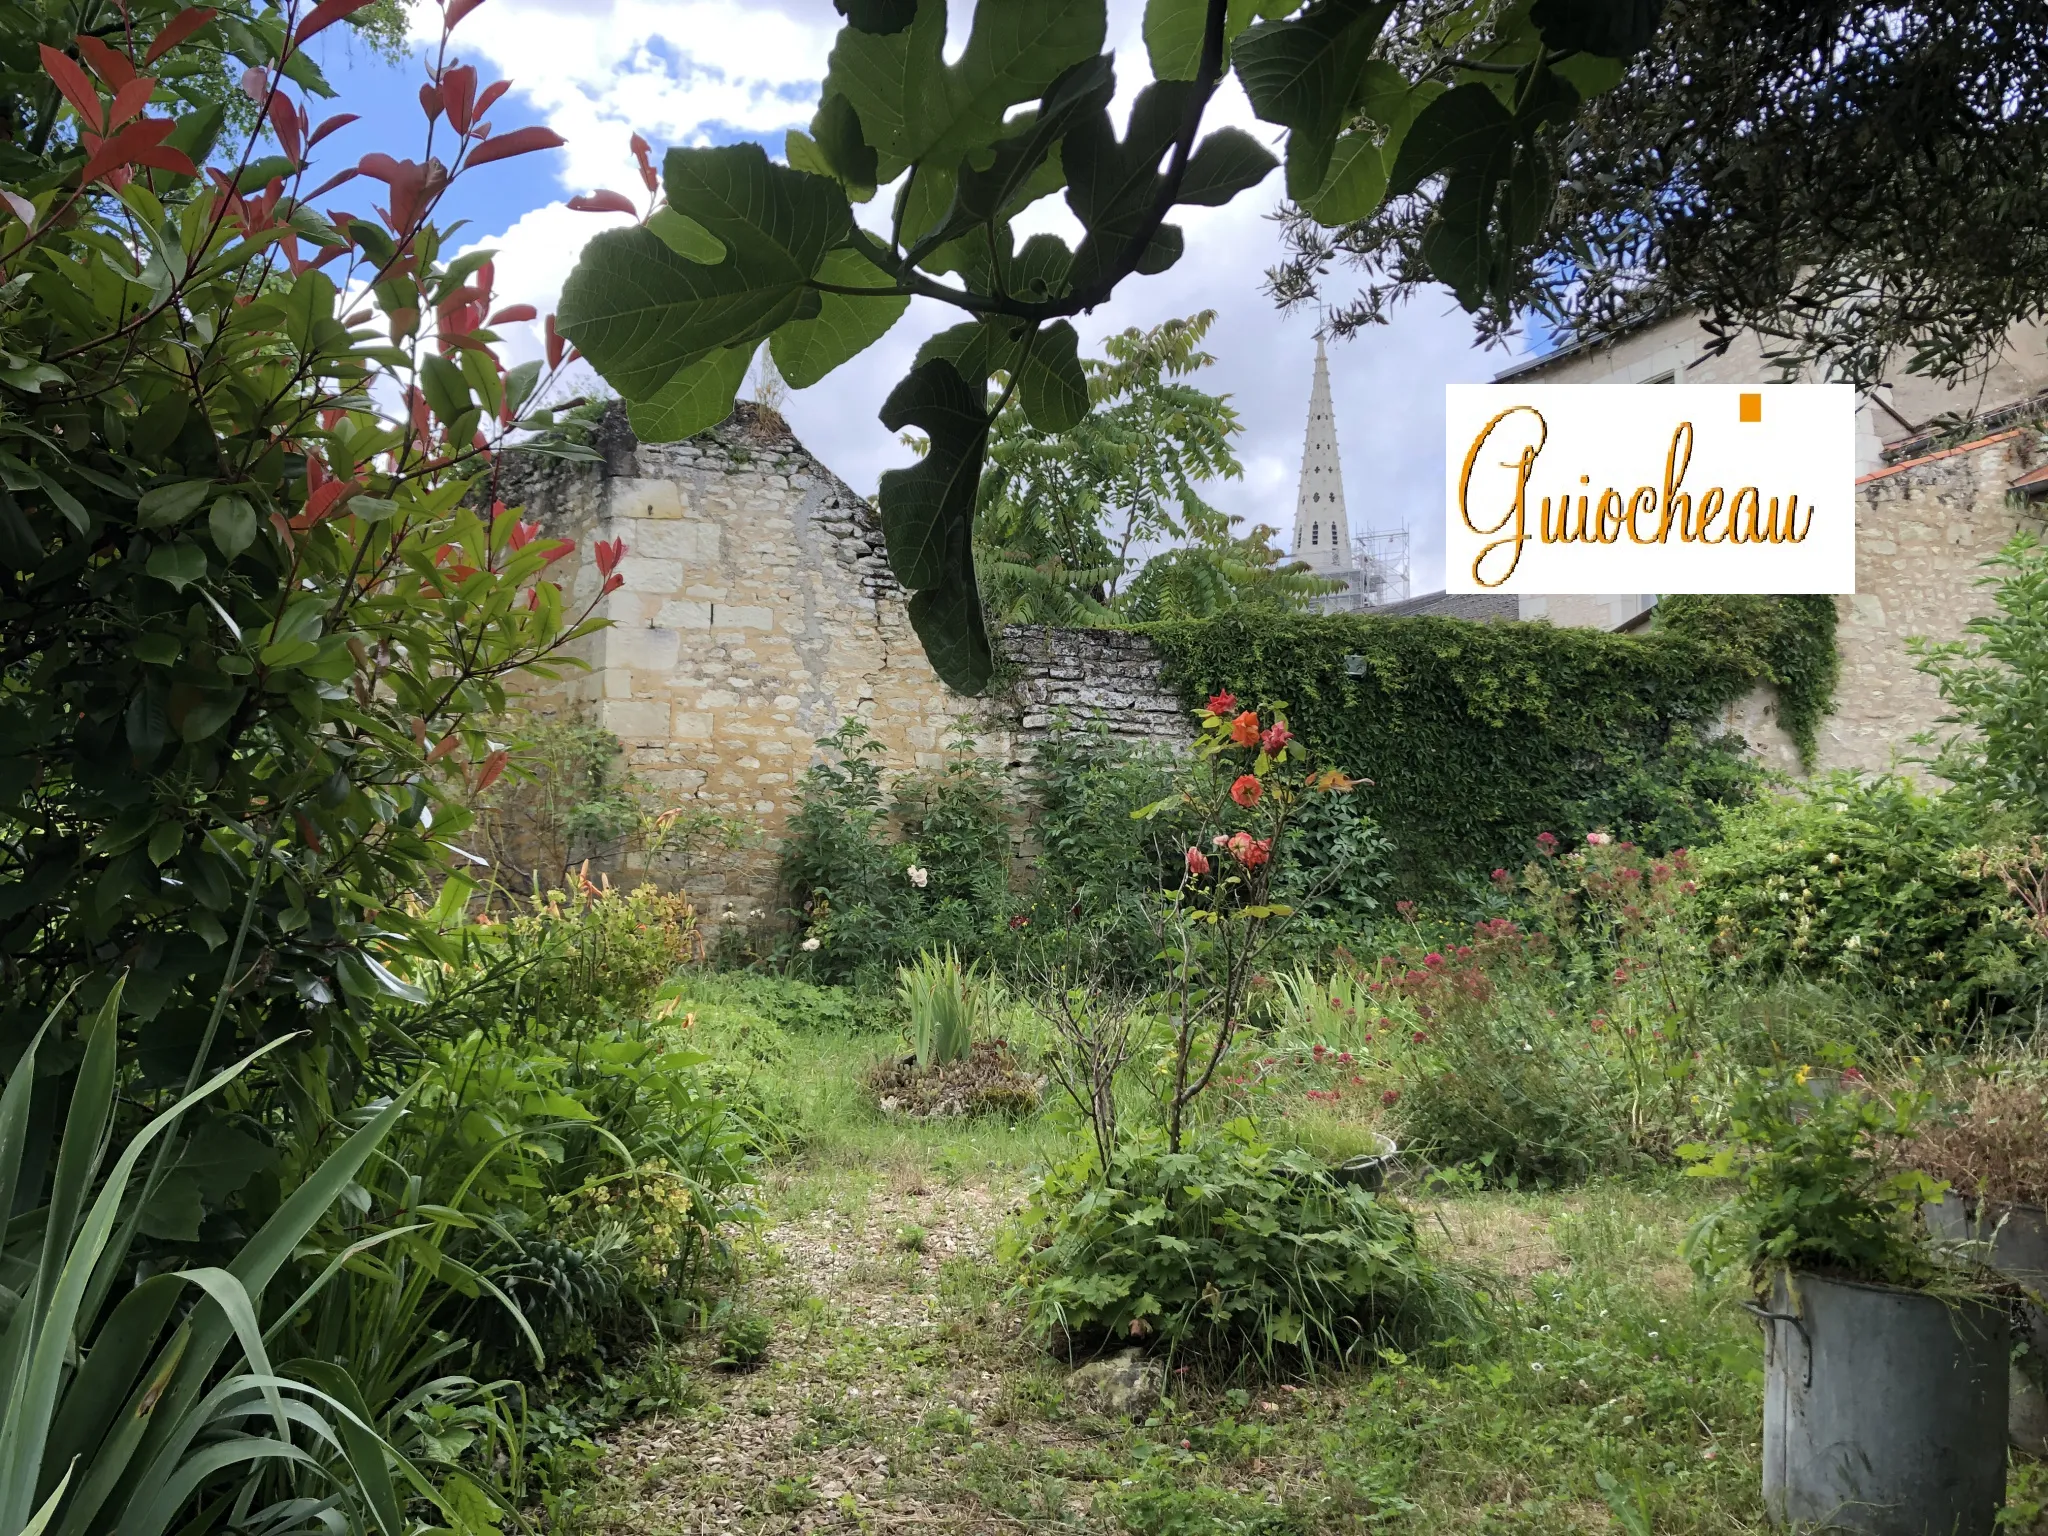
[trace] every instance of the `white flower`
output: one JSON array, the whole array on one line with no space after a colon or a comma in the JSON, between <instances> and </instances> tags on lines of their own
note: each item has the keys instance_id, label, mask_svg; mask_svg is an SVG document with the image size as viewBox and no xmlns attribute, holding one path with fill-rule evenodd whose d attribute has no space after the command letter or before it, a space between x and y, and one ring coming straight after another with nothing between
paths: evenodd
<instances>
[{"instance_id":1,"label":"white flower","mask_svg":"<svg viewBox=\"0 0 2048 1536\"><path fill-rule=\"evenodd\" d=\"M923 867L911 866L907 871L908 877L913 885L920 889L926 888L929 880L929 871Z\"/></svg>"},{"instance_id":2,"label":"white flower","mask_svg":"<svg viewBox=\"0 0 2048 1536\"><path fill-rule=\"evenodd\" d=\"M1596 846L1603 846L1612 842L1612 837L1610 833L1597 831L1586 833L1586 840L1589 845Z\"/></svg>"},{"instance_id":3,"label":"white flower","mask_svg":"<svg viewBox=\"0 0 2048 1536\"><path fill-rule=\"evenodd\" d=\"M821 941L817 936L811 936L802 941L800 948L807 952L815 951L820 947Z\"/></svg>"}]
</instances>

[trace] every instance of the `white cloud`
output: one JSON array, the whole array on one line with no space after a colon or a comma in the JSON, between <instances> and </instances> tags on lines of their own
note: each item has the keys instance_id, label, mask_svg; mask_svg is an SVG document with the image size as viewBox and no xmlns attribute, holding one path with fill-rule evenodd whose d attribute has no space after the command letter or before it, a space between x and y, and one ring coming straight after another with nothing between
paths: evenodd
<instances>
[{"instance_id":1,"label":"white cloud","mask_svg":"<svg viewBox=\"0 0 2048 1536\"><path fill-rule=\"evenodd\" d=\"M838 20L828 0L493 0L490 24L461 39L519 85L551 126L571 140L562 177L569 192L604 186L641 196L625 140L639 130L658 147L740 135L762 139L778 155L782 129L808 121ZM1187 208L1174 215L1187 234L1187 255L1167 274L1127 280L1108 304L1075 320L1086 349L1115 331L1213 307L1220 313L1207 345L1218 361L1201 382L1230 395L1243 420L1243 480L1211 486L1211 501L1234 513L1290 530L1314 347L1312 314L1280 315L1261 291L1264 271L1279 254L1278 230L1267 218L1281 197L1278 175L1223 209ZM1444 294L1397 313L1392 324L1331 348L1332 381L1354 531L1408 526L1414 531L1414 591L1442 585L1443 383L1490 377L1502 360L1471 348L1469 324ZM792 395L784 410L807 446L857 489L871 493L882 470L907 461L905 451L874 413L924 337L959 317L937 303L919 300L884 340L812 389ZM574 213L536 187L535 207L495 239L500 298L550 308L585 239L622 219ZM1140 0L1112 0L1108 38L1118 55L1120 115L1146 79ZM1211 108L1209 125L1240 124L1273 141L1231 80ZM1051 199L1028 215L1030 228L1075 229L1062 203ZM512 342L518 356L538 353L539 329ZM956 32L963 30L966 5L955 0Z\"/></svg>"}]
</instances>

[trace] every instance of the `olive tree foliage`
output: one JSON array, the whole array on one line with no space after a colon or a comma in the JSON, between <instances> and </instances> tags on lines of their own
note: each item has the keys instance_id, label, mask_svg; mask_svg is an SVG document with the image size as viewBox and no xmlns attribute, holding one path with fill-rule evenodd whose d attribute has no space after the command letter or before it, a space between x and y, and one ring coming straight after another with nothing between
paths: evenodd
<instances>
[{"instance_id":1,"label":"olive tree foliage","mask_svg":"<svg viewBox=\"0 0 2048 1536\"><path fill-rule=\"evenodd\" d=\"M1105 0L981 0L953 61L948 63L945 0L838 0L845 18L808 132L790 132L778 165L759 144L667 151L659 203L638 226L597 235L564 287L559 327L629 406L634 430L647 440L686 437L724 418L763 339L791 387L809 387L883 335L918 295L956 308L967 318L927 340L879 413L889 430L921 429L930 445L917 463L882 476L879 508L892 571L911 595L909 615L939 675L961 691L980 692L994 668L974 568L974 517L990 425L1013 398L1034 429L1066 432L1091 409L1072 317L1105 302L1128 276L1166 271L1185 251L1175 207L1222 204L1265 179L1278 163L1253 135L1229 127L1203 134L1203 116L1226 70L1234 71L1258 117L1285 130L1288 195L1335 218L1364 218L1385 194L1445 176L1459 193L1442 218L1449 242L1484 243L1503 218L1512 231L1540 227L1556 178L1544 128L1571 116L1654 31L1660 0L1542 0L1501 13L1492 0L1414 8L1387 0L1148 0L1143 31L1152 76L1119 129L1109 114L1117 61L1105 51ZM1084 233L1073 247L1049 233L1016 240L1011 225L1030 204L1060 194ZM1402 42L1421 28L1464 38L1454 70L1417 69ZM852 210L891 188L887 211L860 222Z\"/></svg>"},{"instance_id":2,"label":"olive tree foliage","mask_svg":"<svg viewBox=\"0 0 2048 1536\"><path fill-rule=\"evenodd\" d=\"M1298 195L1281 214L1288 254L1269 279L1282 302L1323 304L1338 334L1383 321L1395 303L1433 282L1451 286L1486 340L1498 340L1529 316L1568 339L1599 340L1674 311L1697 310L1718 349L1749 328L1788 372L1818 362L1834 375L1867 386L1896 368L1963 378L1997 354L2013 325L2048 314L2048 6L2006 0L1670 0L1653 46L1630 60L1615 86L1549 116L1532 150L1554 169L1542 198L1508 204L1487 243L1447 236L1472 177L1396 178L1392 197L1349 208ZM1462 40L1402 13L1390 44L1418 78L1452 80L1461 65ZM1355 269L1361 280L1349 297L1331 293L1333 267Z\"/></svg>"}]
</instances>

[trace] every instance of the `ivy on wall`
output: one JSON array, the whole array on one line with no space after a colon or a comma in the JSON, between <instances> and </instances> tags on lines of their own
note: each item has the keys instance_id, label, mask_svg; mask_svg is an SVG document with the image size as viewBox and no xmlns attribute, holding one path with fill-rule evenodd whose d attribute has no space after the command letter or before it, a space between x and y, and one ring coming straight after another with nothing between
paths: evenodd
<instances>
[{"instance_id":1,"label":"ivy on wall","mask_svg":"<svg viewBox=\"0 0 2048 1536\"><path fill-rule=\"evenodd\" d=\"M1404 886L1437 884L1448 873L1520 864L1539 830L1571 836L1597 826L1625 828L1649 845L1677 846L1711 836L1719 803L1746 797L1758 778L1753 764L1720 737L1719 712L1766 679L1780 689L1781 716L1806 753L1831 697L1834 677L1833 608L1830 599L1667 599L1673 610L1642 636L1522 623L1484 624L1448 618L1347 615L1214 619L1143 627L1163 660L1165 681L1193 707L1221 688L1251 702L1286 701L1294 728L1318 759L1370 780L1366 803L1397 846Z\"/></svg>"},{"instance_id":2,"label":"ivy on wall","mask_svg":"<svg viewBox=\"0 0 2048 1536\"><path fill-rule=\"evenodd\" d=\"M1835 638L1838 610L1830 596L1723 596L1671 596L1660 599L1654 614L1657 632L1682 635L1723 650L1755 681L1768 681L1777 688L1779 721L1797 745L1803 768L1811 769L1816 752L1818 727L1832 708L1840 670Z\"/></svg>"}]
</instances>

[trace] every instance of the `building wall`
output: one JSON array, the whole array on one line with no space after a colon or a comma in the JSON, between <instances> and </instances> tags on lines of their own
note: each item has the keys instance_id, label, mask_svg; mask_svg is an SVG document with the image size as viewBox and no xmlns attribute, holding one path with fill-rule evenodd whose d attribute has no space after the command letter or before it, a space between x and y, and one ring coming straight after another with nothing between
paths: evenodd
<instances>
[{"instance_id":1,"label":"building wall","mask_svg":"<svg viewBox=\"0 0 2048 1536\"><path fill-rule=\"evenodd\" d=\"M1740 333L1723 354L1709 354L1707 336L1691 316L1677 316L1628 334L1613 343L1566 351L1514 367L1505 376L1547 383L1732 383L1775 382L1781 375L1765 355L1762 341L1753 333ZM1937 417L1988 411L2048 390L2048 327L2016 326L2002 355L1980 375L1951 385L1905 371L1903 365L1859 410L1859 474L1880 468L1883 446L1907 437Z\"/></svg>"},{"instance_id":2,"label":"building wall","mask_svg":"<svg viewBox=\"0 0 2048 1536\"><path fill-rule=\"evenodd\" d=\"M1967 620L1990 609L1989 596L1977 585L1987 560L2024 524L2039 527L2038 517L2016 511L2007 503L2007 487L2036 461L2034 430L2023 428L1880 470L1859 481L1856 595L1837 598L1841 679L1836 712L1821 726L1818 767L1881 770L1895 765L1914 734L1934 728L1943 710L1933 681L1914 669L1905 641L1916 635L1939 641L1962 638Z\"/></svg>"},{"instance_id":3,"label":"building wall","mask_svg":"<svg viewBox=\"0 0 2048 1536\"><path fill-rule=\"evenodd\" d=\"M542 715L569 713L598 723L621 738L628 765L669 803L742 813L758 830L755 844L685 882L708 921L775 910L775 861L797 780L812 760L815 742L857 714L882 742L892 771L935 763L955 730L965 724L982 750L1008 753L1007 734L980 730L983 711L941 686L925 658L884 558L873 509L807 453L778 417L743 403L723 427L680 444L640 445L616 411L595 434L602 465L529 459L503 494L551 534L572 537L579 546L565 587L579 608L601 585L590 551L597 540L624 539L623 587L597 605L613 625L577 643L588 669L529 696L528 708Z\"/></svg>"},{"instance_id":4,"label":"building wall","mask_svg":"<svg viewBox=\"0 0 2048 1536\"><path fill-rule=\"evenodd\" d=\"M803 450L779 419L744 405L723 427L683 444L640 445L616 414L595 434L602 464L527 459L508 474L503 494L551 533L577 540L563 583L579 609L601 586L590 552L596 540L624 538L623 587L596 607L613 625L575 644L587 668L527 692L522 707L534 715L591 719L621 738L629 766L670 804L742 813L758 833L750 846L694 870L685 883L709 924L775 912L777 855L799 777L843 718L859 715L882 743L889 775L937 763L949 738L964 730L979 751L1021 768L1056 718L1101 719L1120 740L1185 745L1193 731L1183 705L1161 682L1159 660L1141 635L1014 626L1001 638L1006 681L988 700L968 700L943 687L926 662L884 558L873 509ZM1839 599L1842 674L1837 711L1821 727L1817 768L1887 769L1942 712L1932 684L1913 670L1906 637L1955 638L1988 601L1975 584L1982 566L2022 521L2006 502L2006 486L2034 463L2034 432L2019 429L1872 472L1859 482L1857 596ZM1729 708L1726 720L1770 766L1795 773L1798 759L1767 687ZM1612 612L1590 612L1599 599L1548 599L1549 621L1615 627L1643 600L1627 597ZM1403 606L1457 612L1457 600L1421 598ZM1486 616L1515 617L1498 596Z\"/></svg>"}]
</instances>

